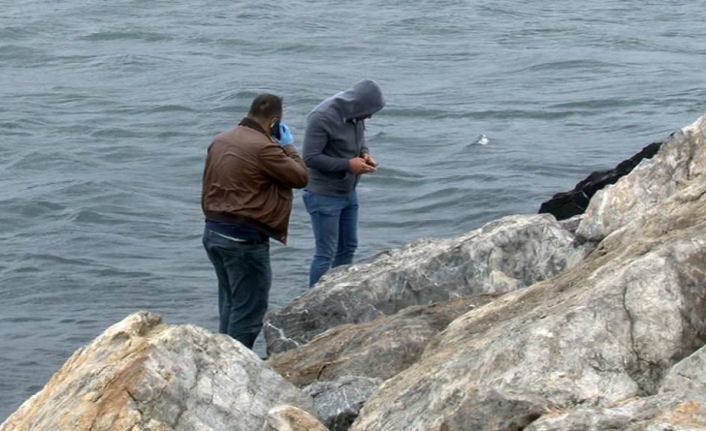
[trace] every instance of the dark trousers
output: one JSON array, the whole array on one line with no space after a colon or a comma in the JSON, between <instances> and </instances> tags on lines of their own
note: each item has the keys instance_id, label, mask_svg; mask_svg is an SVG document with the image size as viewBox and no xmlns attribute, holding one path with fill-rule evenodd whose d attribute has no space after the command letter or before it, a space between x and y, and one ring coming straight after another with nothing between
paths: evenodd
<instances>
[{"instance_id":1,"label":"dark trousers","mask_svg":"<svg viewBox=\"0 0 706 431\"><path fill-rule=\"evenodd\" d=\"M268 300L271 283L271 271L269 251L269 243L246 243L230 240L206 228L203 237L203 244L209 258L215 269L218 281L218 301L220 321L219 332L227 334L251 349L263 325L263 319L268 306Z\"/></svg>"}]
</instances>

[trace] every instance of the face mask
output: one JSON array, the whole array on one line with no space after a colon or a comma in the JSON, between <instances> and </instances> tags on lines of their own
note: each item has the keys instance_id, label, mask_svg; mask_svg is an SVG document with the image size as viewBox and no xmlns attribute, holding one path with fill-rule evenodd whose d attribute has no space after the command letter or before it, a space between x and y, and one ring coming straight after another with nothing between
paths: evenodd
<instances>
[{"instance_id":1,"label":"face mask","mask_svg":"<svg viewBox=\"0 0 706 431\"><path fill-rule=\"evenodd\" d=\"M276 120L271 126L270 131L271 135L276 139L278 140L281 138L280 131L280 120Z\"/></svg>"}]
</instances>

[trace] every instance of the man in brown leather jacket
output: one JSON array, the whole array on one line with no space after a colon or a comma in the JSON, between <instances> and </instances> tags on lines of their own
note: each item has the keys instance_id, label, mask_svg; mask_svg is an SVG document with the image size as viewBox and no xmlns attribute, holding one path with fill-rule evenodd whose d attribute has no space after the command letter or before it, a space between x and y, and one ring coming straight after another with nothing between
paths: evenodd
<instances>
[{"instance_id":1,"label":"man in brown leather jacket","mask_svg":"<svg viewBox=\"0 0 706 431\"><path fill-rule=\"evenodd\" d=\"M228 334L251 349L261 329L268 302L271 279L269 248L269 237L286 244L288 224L292 207L293 189L306 187L308 180L308 170L292 145L294 140L288 127L280 122L283 112L281 97L264 93L255 98L247 116L232 130L219 134L209 147L203 176L202 207L206 220L203 243L209 258L213 264L218 278L220 327L219 332Z\"/></svg>"}]
</instances>

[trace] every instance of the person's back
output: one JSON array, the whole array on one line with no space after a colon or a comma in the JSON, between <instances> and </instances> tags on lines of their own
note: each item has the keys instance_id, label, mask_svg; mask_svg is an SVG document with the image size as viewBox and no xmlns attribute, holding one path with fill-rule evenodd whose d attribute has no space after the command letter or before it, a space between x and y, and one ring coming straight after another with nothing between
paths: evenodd
<instances>
[{"instance_id":1,"label":"person's back","mask_svg":"<svg viewBox=\"0 0 706 431\"><path fill-rule=\"evenodd\" d=\"M267 232L268 236L286 243L286 232L291 211L292 188L300 188L307 184L307 173L301 170L301 161L295 151L288 161L280 156L283 150L279 145L263 138L263 133L247 126L240 125L232 130L219 134L214 140L209 149L204 174L203 209L207 219L229 221L254 227ZM295 161L299 166L292 169L289 161Z\"/></svg>"},{"instance_id":2,"label":"person's back","mask_svg":"<svg viewBox=\"0 0 706 431\"><path fill-rule=\"evenodd\" d=\"M351 263L357 246L358 201L355 189L362 174L375 172L376 164L365 142L365 126L364 121L383 108L385 103L379 86L373 80L362 80L349 89L323 101L308 115L303 154L305 163L309 169L310 179L304 193L304 203L311 217L317 250L311 264L309 285L313 286L327 270L333 267Z\"/></svg>"},{"instance_id":3,"label":"person's back","mask_svg":"<svg viewBox=\"0 0 706 431\"><path fill-rule=\"evenodd\" d=\"M279 122L282 116L282 99L276 96L264 94L256 97L247 116L235 128L217 136L209 147L204 170L202 193L202 209L206 218L203 245L215 269L218 280L218 296L220 323L219 332L228 334L248 347L252 347L262 327L262 321L267 310L271 277L269 237L286 243L288 223L292 207L292 188L303 188L308 182L307 169L293 146L293 138L288 128ZM281 134L278 142L271 135L274 131Z\"/></svg>"}]
</instances>

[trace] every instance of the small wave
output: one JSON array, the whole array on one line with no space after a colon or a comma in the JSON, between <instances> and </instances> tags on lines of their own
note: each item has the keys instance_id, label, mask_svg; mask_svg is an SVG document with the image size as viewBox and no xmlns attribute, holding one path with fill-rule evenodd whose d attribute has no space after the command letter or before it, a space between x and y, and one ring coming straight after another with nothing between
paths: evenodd
<instances>
[{"instance_id":1,"label":"small wave","mask_svg":"<svg viewBox=\"0 0 706 431\"><path fill-rule=\"evenodd\" d=\"M568 60L547 62L531 65L519 70L519 72L552 70L551 71L576 69L591 70L596 72L601 71L605 71L606 69L623 68L626 66L620 64L590 59L577 59L573 60Z\"/></svg>"},{"instance_id":2,"label":"small wave","mask_svg":"<svg viewBox=\"0 0 706 431\"><path fill-rule=\"evenodd\" d=\"M90 325L96 322L96 320L94 319L76 318L70 317L60 319L58 323L64 324L83 325Z\"/></svg>"},{"instance_id":3,"label":"small wave","mask_svg":"<svg viewBox=\"0 0 706 431\"><path fill-rule=\"evenodd\" d=\"M113 267L97 269L91 269L85 270L85 274L95 275L101 277L115 278L132 279L139 279L143 280L154 279L156 278L154 274L150 272L142 271L127 270Z\"/></svg>"},{"instance_id":4,"label":"small wave","mask_svg":"<svg viewBox=\"0 0 706 431\"><path fill-rule=\"evenodd\" d=\"M412 107L408 108L386 108L384 114L389 117L412 118L432 119L443 118L453 114L451 111L438 109L424 108L417 108Z\"/></svg>"},{"instance_id":5,"label":"small wave","mask_svg":"<svg viewBox=\"0 0 706 431\"><path fill-rule=\"evenodd\" d=\"M91 137L112 138L139 138L144 137L144 134L132 130L121 128L110 128L108 129L103 129L95 131L90 134Z\"/></svg>"},{"instance_id":6,"label":"small wave","mask_svg":"<svg viewBox=\"0 0 706 431\"><path fill-rule=\"evenodd\" d=\"M198 110L185 106L181 105L171 104L161 105L153 107L147 110L148 113L163 113L180 112L193 113L198 112Z\"/></svg>"},{"instance_id":7,"label":"small wave","mask_svg":"<svg viewBox=\"0 0 706 431\"><path fill-rule=\"evenodd\" d=\"M63 255L48 253L26 253L22 258L23 260L31 262L44 268L50 267L55 264L67 267L74 265L84 267L95 265L97 263L87 258L74 258Z\"/></svg>"},{"instance_id":8,"label":"small wave","mask_svg":"<svg viewBox=\"0 0 706 431\"><path fill-rule=\"evenodd\" d=\"M607 108L613 109L621 107L642 106L649 103L651 99L638 99L616 98L603 98L599 99L593 99L585 100L554 104L549 106L549 109L558 109L567 112L568 109L573 114L579 113L575 111L596 110L604 111Z\"/></svg>"},{"instance_id":9,"label":"small wave","mask_svg":"<svg viewBox=\"0 0 706 431\"><path fill-rule=\"evenodd\" d=\"M0 45L0 57L9 60L16 58L30 57L43 52L42 50L37 49L19 45L9 44Z\"/></svg>"},{"instance_id":10,"label":"small wave","mask_svg":"<svg viewBox=\"0 0 706 431\"><path fill-rule=\"evenodd\" d=\"M62 212L66 210L66 206L61 204L45 200L37 200L26 203L22 210L22 214L27 217L37 217L49 215L58 216Z\"/></svg>"},{"instance_id":11,"label":"small wave","mask_svg":"<svg viewBox=\"0 0 706 431\"><path fill-rule=\"evenodd\" d=\"M0 129L4 136L31 136L32 132L28 131L26 127L22 126L18 121L8 121L4 122L0 122Z\"/></svg>"},{"instance_id":12,"label":"small wave","mask_svg":"<svg viewBox=\"0 0 706 431\"><path fill-rule=\"evenodd\" d=\"M46 62L49 57L45 50L30 47L15 45L0 45L0 64L5 67L8 66L12 66L22 68L44 67Z\"/></svg>"},{"instance_id":13,"label":"small wave","mask_svg":"<svg viewBox=\"0 0 706 431\"><path fill-rule=\"evenodd\" d=\"M305 43L295 43L291 44L288 44L276 47L276 48L269 50L269 54L278 53L294 54L309 53L313 53L320 52L321 48L317 45Z\"/></svg>"},{"instance_id":14,"label":"small wave","mask_svg":"<svg viewBox=\"0 0 706 431\"><path fill-rule=\"evenodd\" d=\"M74 217L74 221L84 224L110 225L112 226L129 223L129 220L121 219L113 215L109 215L101 213L96 211L90 210L80 210Z\"/></svg>"},{"instance_id":15,"label":"small wave","mask_svg":"<svg viewBox=\"0 0 706 431\"><path fill-rule=\"evenodd\" d=\"M149 55L131 54L116 55L92 57L90 62L86 62L86 67L93 69L98 68L109 70L113 72L117 70L134 72L141 71L150 71L159 66L163 66L167 63L172 64L178 64L178 61L167 57L158 57Z\"/></svg>"},{"instance_id":16,"label":"small wave","mask_svg":"<svg viewBox=\"0 0 706 431\"><path fill-rule=\"evenodd\" d=\"M136 40L148 42L155 42L168 41L173 38L162 33L148 32L144 31L124 30L110 30L108 31L100 31L76 38L79 40L90 41L105 41L128 40Z\"/></svg>"},{"instance_id":17,"label":"small wave","mask_svg":"<svg viewBox=\"0 0 706 431\"><path fill-rule=\"evenodd\" d=\"M566 118L575 114L571 112L552 112L545 109L530 110L526 109L509 109L505 110L487 110L462 113L451 113L447 116L450 118L468 118L477 120L494 119L506 120L509 119L536 119L545 120Z\"/></svg>"},{"instance_id":18,"label":"small wave","mask_svg":"<svg viewBox=\"0 0 706 431\"><path fill-rule=\"evenodd\" d=\"M262 47L261 43L251 40L238 38L222 37L211 38L201 37L191 39L191 42L196 45L208 46L211 47L216 46L233 48L248 49L258 48Z\"/></svg>"},{"instance_id":19,"label":"small wave","mask_svg":"<svg viewBox=\"0 0 706 431\"><path fill-rule=\"evenodd\" d=\"M46 318L24 315L23 316L11 317L6 317L0 318L0 322L13 323L29 323L44 322L50 320Z\"/></svg>"},{"instance_id":20,"label":"small wave","mask_svg":"<svg viewBox=\"0 0 706 431\"><path fill-rule=\"evenodd\" d=\"M31 38L36 36L36 32L31 30L29 27L23 25L22 27L12 26L0 27L0 40L9 41L16 41L24 39Z\"/></svg>"},{"instance_id":21,"label":"small wave","mask_svg":"<svg viewBox=\"0 0 706 431\"><path fill-rule=\"evenodd\" d=\"M419 221L422 214L429 213L433 213L438 214L438 208L448 208L451 213L460 200L462 202L465 191L458 188L450 187L452 188L441 188L428 193L416 196L406 203L400 203L393 213L405 216L413 216L414 221Z\"/></svg>"},{"instance_id":22,"label":"small wave","mask_svg":"<svg viewBox=\"0 0 706 431\"><path fill-rule=\"evenodd\" d=\"M193 137L193 134L188 133L174 130L164 130L166 131L158 132L155 136L158 138L164 139L165 138L170 138L189 137Z\"/></svg>"}]
</instances>

